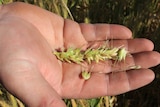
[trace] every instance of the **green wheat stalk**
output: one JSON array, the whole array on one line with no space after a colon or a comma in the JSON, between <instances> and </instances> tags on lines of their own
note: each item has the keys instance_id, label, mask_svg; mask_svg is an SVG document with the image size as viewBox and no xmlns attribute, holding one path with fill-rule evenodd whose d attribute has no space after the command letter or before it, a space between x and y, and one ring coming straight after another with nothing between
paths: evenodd
<instances>
[{"instance_id":1,"label":"green wheat stalk","mask_svg":"<svg viewBox=\"0 0 160 107\"><path fill-rule=\"evenodd\" d=\"M99 63L101 61L109 60L113 60L117 61L116 60L120 61L125 60L126 57L128 53L124 47L114 48L109 48L102 46L96 49L94 48L88 48L87 50L83 51L79 48L69 48L65 50L61 51L55 50L57 51L53 51L53 53L57 58L63 62L74 63L79 64L83 64L81 63L88 62L86 63L91 64L93 62Z\"/></svg>"},{"instance_id":2,"label":"green wheat stalk","mask_svg":"<svg viewBox=\"0 0 160 107\"><path fill-rule=\"evenodd\" d=\"M94 62L99 63L101 61L111 60L121 62L119 61L124 61L126 58L127 54L129 54L129 53L123 46L111 48L109 48L105 46L101 46L98 48L89 48L84 51L79 48L70 48L58 51L58 50L53 51L53 53L57 58L58 59L63 62L71 63L75 63L81 65L82 65L87 62L87 64L90 64ZM83 70L82 73L82 77L86 80L88 80L90 78L91 74L92 73L86 70ZM141 67L139 66L132 66L131 69L138 69Z\"/></svg>"}]
</instances>

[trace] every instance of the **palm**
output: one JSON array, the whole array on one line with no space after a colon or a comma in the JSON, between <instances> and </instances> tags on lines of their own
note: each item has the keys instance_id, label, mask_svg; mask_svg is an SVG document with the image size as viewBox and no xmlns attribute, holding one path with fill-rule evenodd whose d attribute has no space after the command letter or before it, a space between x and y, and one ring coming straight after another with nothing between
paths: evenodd
<instances>
[{"instance_id":1,"label":"palm","mask_svg":"<svg viewBox=\"0 0 160 107\"><path fill-rule=\"evenodd\" d=\"M80 78L81 68L82 67L75 64L72 64L62 63L56 59L56 58L52 53L53 50L60 48L75 47L79 47L79 48L85 45L90 41L101 40L105 40L106 38L107 32L111 32L107 29L103 29L110 27L107 25L97 25L97 29L98 28L102 27L103 30L100 29L99 31L95 32L93 27L92 25L86 26L88 25L81 25L81 29L80 27L77 23L67 20L66 19L65 24L64 26L64 21L61 17L55 16L55 15L45 11L37 12L35 11L40 11L33 7L34 13L33 12L33 11L28 9L26 12L26 10L18 11L18 12L13 10L17 8L13 6L10 13L11 15L13 14L19 16L27 21L32 23L40 32L42 34L39 34L39 32L35 30L31 31L31 35L25 35L28 37L24 37L20 39L22 40L15 40L22 44L20 44L20 47L15 47L19 49L17 50L25 49L25 53L23 54L15 53L19 57L28 57L28 62L35 62L33 63L36 68L37 72L40 72L50 85L53 88L63 97L70 97L75 98L75 97L79 98L82 97L84 98L100 96L106 94L113 94L111 93L106 93L107 89L107 81L104 81L108 78L108 75L95 73L93 74L91 79L90 80L86 82L84 79ZM45 14L39 19L38 15L33 16L35 17L30 18L32 14L37 13ZM121 35L123 39L124 38L128 38L131 36L129 35L122 35L126 32L122 32L123 33L118 35ZM94 32L98 34L99 38L93 38L91 33L95 33ZM26 16L21 16L22 12L24 12L26 13L30 15ZM125 28L121 27L114 28L118 30L124 29ZM95 94L86 94L88 91L92 93L93 90ZM26 32L25 29L21 29L21 32ZM18 39L19 38L14 36L13 40L14 39ZM34 40L31 44L30 40ZM25 46L22 45L25 41ZM33 47L29 50L28 49L29 47ZM111 72L108 69L107 73ZM30 28L34 29L31 25ZM52 20L48 20L48 16L50 19ZM83 37L83 34L87 36ZM99 34L98 33L102 32L102 34ZM58 21L60 22L56 23L54 23ZM130 33L127 29L126 31ZM87 26L87 30L85 30L86 28ZM103 70L104 66L102 66ZM33 74L31 75L35 75L37 74ZM53 39L56 38L57 40ZM62 27L65 26L64 28Z\"/></svg>"},{"instance_id":2,"label":"palm","mask_svg":"<svg viewBox=\"0 0 160 107\"><path fill-rule=\"evenodd\" d=\"M7 9L8 13L4 17L1 22L2 23L7 20L7 24L4 24L5 28L0 31L7 32L1 39L5 41L5 42L2 41L0 46L1 57L1 62L3 66L0 73L1 73L0 77L2 81L7 89L27 103L34 103L26 96L26 92L29 96L31 92L35 93L33 97L37 100L40 99L40 95L48 99L56 95L66 98L87 98L96 97L104 95L109 95L118 94L137 88L146 84L150 82L154 78L153 72L145 68L153 66L159 63L158 60L159 55L155 52L149 52L153 49L153 44L149 41L143 39L131 40L126 40L131 38L131 32L126 28L121 26L115 25L96 25L78 24L72 21L68 20L64 20L60 17L48 12L32 6L19 4L18 3L16 7L14 4L4 8L3 9L5 13ZM96 71L92 75L90 79L86 81L80 77L81 70L81 66L74 64L63 63L58 60L52 53L55 49L61 48L76 47L80 48L84 46L92 41L102 40L102 41L107 39L120 39L114 41L113 44L117 46L123 45L128 48L131 53L133 53L133 57L129 57L126 61L126 65L124 65L124 69L135 64L141 65L144 69L138 71L142 73L137 73L137 70L133 70L125 72L117 72L113 74L109 72L117 71L117 69L112 67L106 63L104 68L104 65L99 65L95 66ZM145 63L145 58L147 55L149 62ZM11 29L11 26L15 26L13 31L5 29ZM145 44L140 46L137 48L138 43ZM152 56L157 56L157 58L152 59ZM8 81L15 81L12 83L6 82ZM100 71L105 73L96 73ZM2 14L4 12L1 9ZM22 14L26 12L26 15Z\"/></svg>"}]
</instances>

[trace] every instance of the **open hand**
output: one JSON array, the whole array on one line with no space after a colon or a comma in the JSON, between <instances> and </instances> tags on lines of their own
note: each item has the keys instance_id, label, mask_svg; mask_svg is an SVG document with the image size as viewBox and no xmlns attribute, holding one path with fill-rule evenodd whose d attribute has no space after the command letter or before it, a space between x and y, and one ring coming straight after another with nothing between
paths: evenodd
<instances>
[{"instance_id":1,"label":"open hand","mask_svg":"<svg viewBox=\"0 0 160 107\"><path fill-rule=\"evenodd\" d=\"M60 99L65 98L91 98L108 95L115 95L123 93L143 86L151 82L154 78L154 74L149 68L154 66L160 63L160 54L156 52L152 51L154 46L152 42L146 39L132 39L132 35L131 31L127 28L123 26L119 25L101 24L79 24L75 22L70 20L66 20L59 16L35 6L27 4L21 3L13 3L8 5L4 5L0 7L0 80L7 90L20 99L27 105L31 107L36 107L40 106L49 107L65 107L64 102ZM127 57L125 61L120 63L113 66L107 61L102 64L96 64L90 79L87 81L80 77L82 71L81 66L73 63L70 64L59 61L52 53L55 49L60 49L71 47L80 48L88 44L95 44L99 41L104 42L110 39L114 40L110 44L116 47L124 45L123 46L132 54ZM135 65L139 65L143 68L136 70L132 70L128 68ZM124 70L120 70L122 66Z\"/></svg>"}]
</instances>

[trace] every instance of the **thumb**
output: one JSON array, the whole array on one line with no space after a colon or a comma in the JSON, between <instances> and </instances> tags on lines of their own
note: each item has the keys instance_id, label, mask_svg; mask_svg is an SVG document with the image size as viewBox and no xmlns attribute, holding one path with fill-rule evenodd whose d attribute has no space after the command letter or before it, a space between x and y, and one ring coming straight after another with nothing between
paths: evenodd
<instances>
[{"instance_id":1,"label":"thumb","mask_svg":"<svg viewBox=\"0 0 160 107\"><path fill-rule=\"evenodd\" d=\"M24 103L28 106L31 107L66 107L64 102L63 102L61 98L58 94L48 83L43 77L35 66L30 62L22 60L17 60L15 61L9 61L9 63L5 63L2 67L0 71L0 79L2 83L8 91L9 91L14 95L17 97Z\"/></svg>"}]
</instances>

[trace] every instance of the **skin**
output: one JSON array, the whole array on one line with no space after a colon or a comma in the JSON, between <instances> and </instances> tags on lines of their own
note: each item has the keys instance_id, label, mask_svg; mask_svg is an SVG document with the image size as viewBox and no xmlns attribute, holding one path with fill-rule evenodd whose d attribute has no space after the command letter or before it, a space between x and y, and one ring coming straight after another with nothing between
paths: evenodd
<instances>
[{"instance_id":1,"label":"skin","mask_svg":"<svg viewBox=\"0 0 160 107\"><path fill-rule=\"evenodd\" d=\"M160 53L152 51L154 46L152 42L146 39L132 39L132 35L131 31L127 28L123 26L118 25L100 24L79 24L73 21L69 20L65 20L61 17L35 6L30 5L22 3L11 3L13 4L5 5L0 7L0 77L0 81L4 86L5 88L22 101L29 107L65 107L64 102L60 99L65 98L92 98L107 95L115 95L127 92L136 89L145 85L151 82L154 78L154 73L149 68L154 66L160 63ZM79 48L87 44L92 43L97 43L93 41L104 41L109 39L113 39L112 46L119 46L124 45L131 54L126 58L125 63L121 62L112 67L109 61L107 61L102 64L95 64L93 72L90 79L86 81L80 77L81 70L82 70L80 66L75 64L69 64L60 62L52 53L55 49L61 48L74 47ZM142 68L138 70L129 70L129 66L140 65ZM119 70L123 65L124 70Z\"/></svg>"}]
</instances>

